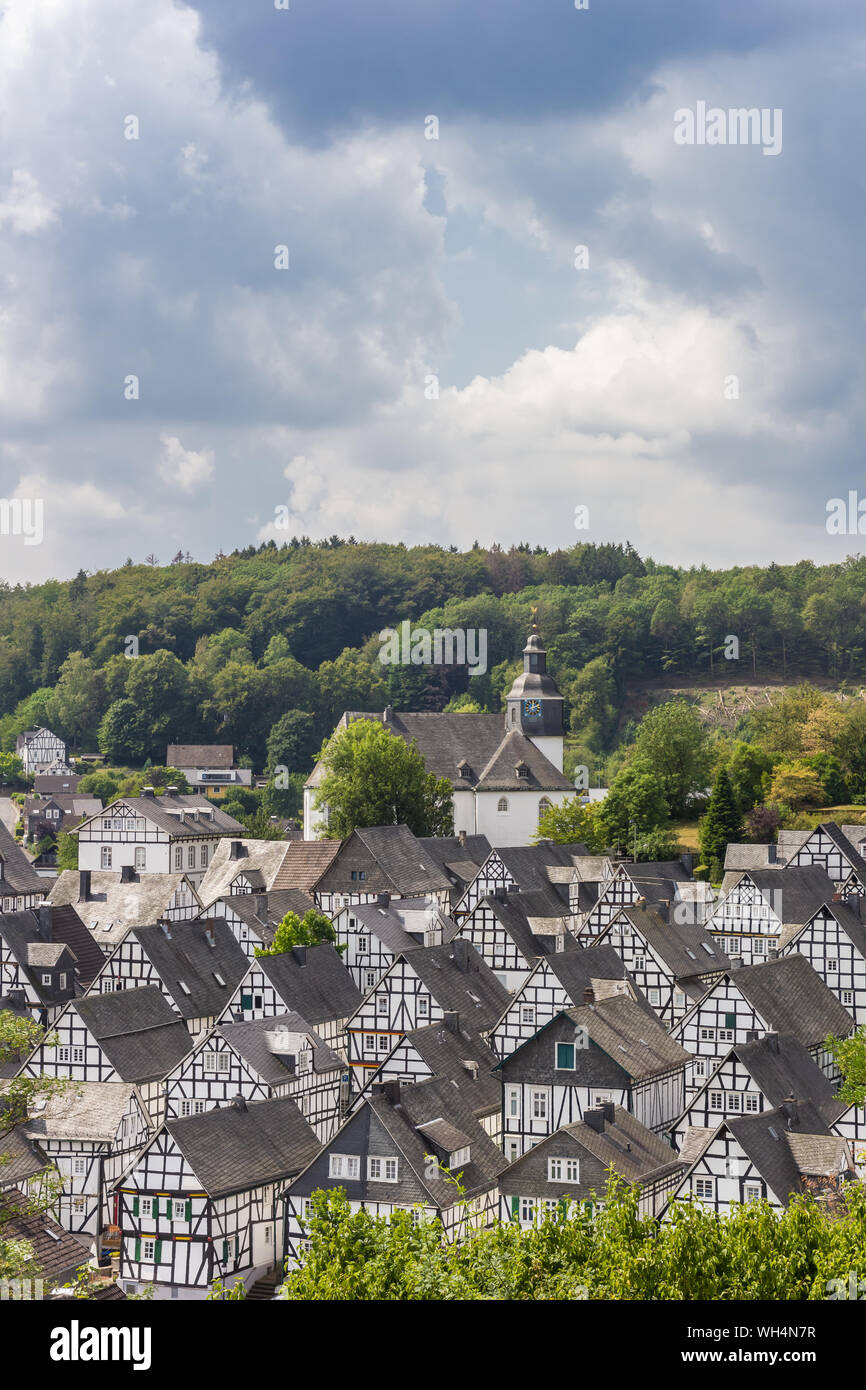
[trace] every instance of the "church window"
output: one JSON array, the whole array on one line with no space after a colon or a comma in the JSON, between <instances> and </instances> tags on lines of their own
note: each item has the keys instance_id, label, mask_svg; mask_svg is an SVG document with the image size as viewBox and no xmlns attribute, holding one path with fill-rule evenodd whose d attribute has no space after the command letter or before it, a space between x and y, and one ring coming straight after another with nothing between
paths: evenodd
<instances>
[{"instance_id":1,"label":"church window","mask_svg":"<svg viewBox=\"0 0 866 1390\"><path fill-rule=\"evenodd\" d=\"M501 797L498 802L497 810L499 814L507 814L509 809L508 799L505 797Z\"/></svg>"},{"instance_id":2,"label":"church window","mask_svg":"<svg viewBox=\"0 0 866 1390\"><path fill-rule=\"evenodd\" d=\"M542 797L539 802L538 809L539 820L548 811L552 809L552 804L548 798Z\"/></svg>"}]
</instances>

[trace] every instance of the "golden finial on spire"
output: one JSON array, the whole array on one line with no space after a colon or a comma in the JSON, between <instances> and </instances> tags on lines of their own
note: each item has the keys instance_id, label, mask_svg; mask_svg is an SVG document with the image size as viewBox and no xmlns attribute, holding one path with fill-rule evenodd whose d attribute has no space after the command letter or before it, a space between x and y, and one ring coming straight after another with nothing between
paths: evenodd
<instances>
[{"instance_id":1,"label":"golden finial on spire","mask_svg":"<svg viewBox=\"0 0 866 1390\"><path fill-rule=\"evenodd\" d=\"M538 610L537 606L531 606L532 624L533 631L537 631L537 614Z\"/></svg>"}]
</instances>

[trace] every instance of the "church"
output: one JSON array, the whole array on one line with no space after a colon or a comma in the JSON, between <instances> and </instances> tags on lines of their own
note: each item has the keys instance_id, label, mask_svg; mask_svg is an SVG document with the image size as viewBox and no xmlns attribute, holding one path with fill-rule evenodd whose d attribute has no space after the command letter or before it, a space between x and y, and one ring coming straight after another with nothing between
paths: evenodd
<instances>
[{"instance_id":1,"label":"church","mask_svg":"<svg viewBox=\"0 0 866 1390\"><path fill-rule=\"evenodd\" d=\"M396 713L390 705L382 712L344 712L335 733L357 719L377 720L410 743L414 741L429 771L450 781L454 794L454 834L484 834L493 846L527 845L537 830L539 818L545 810L575 796L575 789L563 774L564 725L562 696L547 669L547 653L534 622L523 653L523 668L507 697L505 716L500 713ZM315 794L324 773L318 762L304 787L304 838L315 840L327 822L327 807L315 808Z\"/></svg>"}]
</instances>

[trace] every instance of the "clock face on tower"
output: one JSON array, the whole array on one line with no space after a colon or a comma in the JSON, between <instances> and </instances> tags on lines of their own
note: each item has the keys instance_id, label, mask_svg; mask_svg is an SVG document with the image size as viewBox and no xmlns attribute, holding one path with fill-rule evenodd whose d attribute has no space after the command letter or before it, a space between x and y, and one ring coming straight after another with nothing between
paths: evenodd
<instances>
[{"instance_id":1,"label":"clock face on tower","mask_svg":"<svg viewBox=\"0 0 866 1390\"><path fill-rule=\"evenodd\" d=\"M522 701L523 707L523 716L532 718L541 716L542 711L541 701L536 699L526 699Z\"/></svg>"}]
</instances>

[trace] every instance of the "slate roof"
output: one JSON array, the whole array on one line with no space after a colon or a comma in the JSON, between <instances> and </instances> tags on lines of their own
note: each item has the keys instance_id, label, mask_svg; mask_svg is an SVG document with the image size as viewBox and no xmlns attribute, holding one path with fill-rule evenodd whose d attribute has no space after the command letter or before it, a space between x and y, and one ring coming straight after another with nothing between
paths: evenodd
<instances>
[{"instance_id":1,"label":"slate roof","mask_svg":"<svg viewBox=\"0 0 866 1390\"><path fill-rule=\"evenodd\" d=\"M553 953L555 949L554 938L561 937L569 948L580 949L566 925L571 919L562 901L551 891L535 890L530 892L512 893L503 901L492 897L484 898L479 906L491 911L499 924L511 939L525 960L532 961L541 956Z\"/></svg>"},{"instance_id":2,"label":"slate roof","mask_svg":"<svg viewBox=\"0 0 866 1390\"><path fill-rule=\"evenodd\" d=\"M410 743L415 742L428 770L438 777L446 777L453 783L459 782L457 766L465 758L475 772L469 781L473 786L479 772L490 762L503 740L505 729L504 715L500 713L415 713L391 711L387 720L384 713L345 711L337 726L338 731L359 718L385 724L388 729ZM305 786L318 787L324 771L321 763L317 763Z\"/></svg>"},{"instance_id":3,"label":"slate roof","mask_svg":"<svg viewBox=\"0 0 866 1390\"><path fill-rule=\"evenodd\" d=\"M314 899L301 891L292 889L260 893L241 893L222 896L200 915L209 916L218 902L222 903L240 918L250 931L260 937L264 945L271 945L277 928L288 912L292 911L302 918L308 910L317 908Z\"/></svg>"},{"instance_id":4,"label":"slate roof","mask_svg":"<svg viewBox=\"0 0 866 1390\"><path fill-rule=\"evenodd\" d=\"M793 1034L773 1034L751 1042L734 1046L731 1050L748 1073L772 1107L777 1107L790 1097L811 1103L826 1125L832 1124L848 1107L840 1101L834 1085L821 1070L803 1044Z\"/></svg>"},{"instance_id":5,"label":"slate roof","mask_svg":"<svg viewBox=\"0 0 866 1390\"><path fill-rule=\"evenodd\" d=\"M815 866L784 866L780 868L748 871L748 877L769 904L774 907L779 901L783 926L806 923L820 906L831 899L835 890L833 883L823 868ZM737 884L745 876L741 873L736 879ZM733 920L730 924L732 929L736 926ZM780 901L774 896L781 893Z\"/></svg>"},{"instance_id":6,"label":"slate roof","mask_svg":"<svg viewBox=\"0 0 866 1390\"><path fill-rule=\"evenodd\" d=\"M3 822L0 822L0 897L5 896L37 894L45 896L47 887L46 880L40 877L33 868L29 860Z\"/></svg>"},{"instance_id":7,"label":"slate roof","mask_svg":"<svg viewBox=\"0 0 866 1390\"><path fill-rule=\"evenodd\" d=\"M501 1089L499 1080L493 1073L498 1061L497 1057L474 1029L469 1029L458 1017L457 1032L443 1022L409 1032L405 1037L436 1077L448 1082L458 1091L473 1114L479 1119L499 1109L501 1104Z\"/></svg>"},{"instance_id":8,"label":"slate roof","mask_svg":"<svg viewBox=\"0 0 866 1390\"><path fill-rule=\"evenodd\" d=\"M770 867L775 861L771 861L770 856L771 846L767 844L757 844L745 843L739 844L729 843L726 848L724 864L725 874L723 889L727 891L726 887L728 875L732 873L741 874L744 870L762 869Z\"/></svg>"},{"instance_id":9,"label":"slate roof","mask_svg":"<svg viewBox=\"0 0 866 1390\"><path fill-rule=\"evenodd\" d=\"M837 823L831 821L823 823L810 833L814 835L820 830L827 836L848 860L862 882L866 885L866 861L847 837Z\"/></svg>"},{"instance_id":10,"label":"slate roof","mask_svg":"<svg viewBox=\"0 0 866 1390\"><path fill-rule=\"evenodd\" d=\"M308 893L312 892L339 852L341 845L341 840L302 841L296 840L285 843L285 856L271 886L276 890L293 889Z\"/></svg>"},{"instance_id":11,"label":"slate roof","mask_svg":"<svg viewBox=\"0 0 866 1390\"><path fill-rule=\"evenodd\" d=\"M356 829L344 843L327 872L322 885L338 887L345 881L340 861L342 852L350 853L354 841L359 841L374 860L389 886L391 891L400 896L411 896L451 889L451 882L447 874L429 854L406 825L390 825Z\"/></svg>"},{"instance_id":12,"label":"slate roof","mask_svg":"<svg viewBox=\"0 0 866 1390\"><path fill-rule=\"evenodd\" d=\"M444 1012L457 1012L473 1031L484 1031L494 1025L512 997L470 942L459 941L416 950L408 957L411 968L426 986ZM458 963L462 958L465 962L465 969Z\"/></svg>"},{"instance_id":13,"label":"slate roof","mask_svg":"<svg viewBox=\"0 0 866 1390\"><path fill-rule=\"evenodd\" d=\"M326 942L313 947L295 948L289 952L257 959L253 964L261 968L287 1009L298 1013L313 1026L352 1015L360 1005L362 997L340 956L331 943Z\"/></svg>"},{"instance_id":14,"label":"slate roof","mask_svg":"<svg viewBox=\"0 0 866 1390\"><path fill-rule=\"evenodd\" d=\"M805 1189L804 1178L827 1178L847 1171L850 1163L848 1146L843 1139L831 1136L814 1107L799 1104L795 1128L788 1128L791 1123L783 1107L756 1115L726 1120L727 1126L776 1197L786 1206L790 1196Z\"/></svg>"},{"instance_id":15,"label":"slate roof","mask_svg":"<svg viewBox=\"0 0 866 1390\"><path fill-rule=\"evenodd\" d=\"M151 823L167 833L169 839L212 838L222 835L232 835L239 838L244 832L244 827L203 795L190 794L164 795L157 796L117 797L94 817L77 827L74 833L78 833L84 826L110 813L115 806L128 806L138 817L144 817Z\"/></svg>"},{"instance_id":16,"label":"slate roof","mask_svg":"<svg viewBox=\"0 0 866 1390\"><path fill-rule=\"evenodd\" d=\"M566 951L545 957L545 962L575 1004L582 1003L584 992L587 988L595 988L597 982L625 983L628 993L635 997L639 992L622 959L613 947L605 944L595 944L577 951Z\"/></svg>"},{"instance_id":17,"label":"slate roof","mask_svg":"<svg viewBox=\"0 0 866 1390\"><path fill-rule=\"evenodd\" d=\"M452 885L452 901L456 900L477 875L492 849L486 835L467 835L462 844L459 837L418 837L418 842L449 879Z\"/></svg>"},{"instance_id":18,"label":"slate roof","mask_svg":"<svg viewBox=\"0 0 866 1390\"><path fill-rule=\"evenodd\" d=\"M123 1081L140 1083L162 1079L192 1048L192 1039L186 1027L156 985L102 995L90 995L75 1001L69 1006L75 1009Z\"/></svg>"},{"instance_id":19,"label":"slate roof","mask_svg":"<svg viewBox=\"0 0 866 1390\"><path fill-rule=\"evenodd\" d=\"M204 1189L212 1199L258 1186L287 1181L305 1167L319 1152L321 1145L293 1099L279 1097L237 1109L232 1105L212 1109L201 1114L167 1121L165 1127L183 1154Z\"/></svg>"},{"instance_id":20,"label":"slate roof","mask_svg":"<svg viewBox=\"0 0 866 1390\"><path fill-rule=\"evenodd\" d=\"M534 790L538 791L555 790L574 792L574 786L525 734L517 730L511 730L505 734L494 754L480 770L473 768L477 775L475 790L479 792ZM518 776L516 769L519 764L525 765L526 775ZM452 781L458 786L461 780L452 776Z\"/></svg>"},{"instance_id":21,"label":"slate roof","mask_svg":"<svg viewBox=\"0 0 866 1390\"><path fill-rule=\"evenodd\" d=\"M636 1081L644 1081L687 1064L692 1058L671 1036L656 1018L649 1016L635 1001L623 996L616 996L588 1005L583 1005L564 1011L577 1026L585 1030L591 1041L601 1048Z\"/></svg>"},{"instance_id":22,"label":"slate roof","mask_svg":"<svg viewBox=\"0 0 866 1390\"><path fill-rule=\"evenodd\" d=\"M497 848L495 852L522 893L535 889L550 889L552 881L548 870L557 867L573 871L584 847L579 844L557 844L547 842L529 846L510 846ZM558 894L567 903L568 893ZM576 879L576 874L572 872L568 877Z\"/></svg>"},{"instance_id":23,"label":"slate roof","mask_svg":"<svg viewBox=\"0 0 866 1390\"><path fill-rule=\"evenodd\" d=\"M133 934L158 974L181 1016L187 1019L214 1017L222 1013L234 991L249 970L249 961L224 918L182 920L166 924L167 929L158 925L135 928ZM222 985L216 978L217 973L222 979ZM208 934L212 933L213 946Z\"/></svg>"},{"instance_id":24,"label":"slate roof","mask_svg":"<svg viewBox=\"0 0 866 1390\"><path fill-rule=\"evenodd\" d=\"M77 977L83 988L87 989L105 964L105 956L72 904L50 904L51 937L53 941L67 944L75 955Z\"/></svg>"},{"instance_id":25,"label":"slate roof","mask_svg":"<svg viewBox=\"0 0 866 1390\"><path fill-rule=\"evenodd\" d=\"M44 1003L49 996L44 995L39 968L50 968L58 964L64 952L68 952L68 968L73 969L76 957L64 943L47 943L39 931L36 912L29 910L19 912L0 913L0 937L25 973L37 995Z\"/></svg>"},{"instance_id":26,"label":"slate roof","mask_svg":"<svg viewBox=\"0 0 866 1390\"><path fill-rule=\"evenodd\" d=\"M523 1169L536 1166L530 1155L543 1150L554 1138L558 1141L567 1135L578 1146L592 1155L606 1168L611 1168L629 1184L646 1182L686 1167L680 1155L629 1112L618 1106L609 1106L613 1113L612 1120L605 1114L602 1133L582 1121L566 1125L538 1142L536 1147L515 1160L500 1177L500 1191L522 1195L535 1195L530 1185L523 1192L523 1182L537 1184L538 1179L522 1179ZM567 1197L570 1185L562 1184L562 1194ZM556 1180L547 1179L555 1185Z\"/></svg>"},{"instance_id":27,"label":"slate roof","mask_svg":"<svg viewBox=\"0 0 866 1390\"><path fill-rule=\"evenodd\" d=\"M373 903L351 905L348 909L364 931L373 936L385 946L387 950L396 955L419 949L423 944L410 935L406 928L404 920L398 913L393 903L386 908Z\"/></svg>"},{"instance_id":28,"label":"slate roof","mask_svg":"<svg viewBox=\"0 0 866 1390\"><path fill-rule=\"evenodd\" d=\"M166 766L175 768L179 771L187 769L205 768L210 769L231 769L233 762L233 745L168 745L166 753Z\"/></svg>"},{"instance_id":29,"label":"slate roof","mask_svg":"<svg viewBox=\"0 0 866 1390\"><path fill-rule=\"evenodd\" d=\"M48 1283L70 1280L77 1269L89 1260L89 1245L80 1238L64 1229L47 1213L35 1213L30 1210L30 1203L22 1191L14 1188L2 1194L4 1240L23 1240L30 1243L39 1274L45 1283L44 1294L49 1294Z\"/></svg>"},{"instance_id":30,"label":"slate roof","mask_svg":"<svg viewBox=\"0 0 866 1390\"><path fill-rule=\"evenodd\" d=\"M104 949L112 948L120 942L130 928L152 924L164 916L173 893L182 887L191 892L194 904L200 900L184 873L143 873L133 876L130 881L122 881L121 872L96 870L91 871L89 899L80 899L80 878L78 870L66 870L60 873L51 890L48 900L52 905L72 905L97 944Z\"/></svg>"},{"instance_id":31,"label":"slate roof","mask_svg":"<svg viewBox=\"0 0 866 1390\"><path fill-rule=\"evenodd\" d=\"M136 1087L127 1083L111 1082L77 1082L69 1087L48 1097L44 1109L32 1113L24 1127L28 1137L37 1140L76 1140L96 1143L113 1141Z\"/></svg>"},{"instance_id":32,"label":"slate roof","mask_svg":"<svg viewBox=\"0 0 866 1390\"><path fill-rule=\"evenodd\" d=\"M674 920L664 921L656 911L625 906L617 916L625 917L640 934L677 979L687 979L730 968L729 958L721 949L717 940L701 926L679 924ZM610 928L600 935L602 944Z\"/></svg>"},{"instance_id":33,"label":"slate roof","mask_svg":"<svg viewBox=\"0 0 866 1390\"><path fill-rule=\"evenodd\" d=\"M221 1023L216 1030L225 1040L254 1070L268 1085L281 1085L292 1079L294 1073L287 1069L277 1054L271 1052L265 1034L282 1026L292 1032L306 1034L312 1042L313 1071L318 1073L344 1069L342 1060L300 1015L291 1010L269 1018L240 1023Z\"/></svg>"},{"instance_id":34,"label":"slate roof","mask_svg":"<svg viewBox=\"0 0 866 1390\"><path fill-rule=\"evenodd\" d=\"M762 964L729 971L730 979L769 1027L775 1032L794 1034L806 1047L818 1045L829 1035L846 1037L854 1027L854 1019L824 983L805 957L796 952Z\"/></svg>"},{"instance_id":35,"label":"slate roof","mask_svg":"<svg viewBox=\"0 0 866 1390\"><path fill-rule=\"evenodd\" d=\"M233 894L232 884L238 876L243 875L254 885L267 889L272 889L287 852L287 842L280 840L259 840L247 838L234 837L221 840L214 852L209 865L198 887L199 897L206 908L218 898ZM241 858L231 858L232 844L241 845ZM255 884L258 870L259 884Z\"/></svg>"},{"instance_id":36,"label":"slate roof","mask_svg":"<svg viewBox=\"0 0 866 1390\"><path fill-rule=\"evenodd\" d=\"M782 932L779 944L784 947L791 945L819 912L829 911L848 937L857 952L866 959L866 928L857 911L842 901L837 902L831 901L820 907L803 925L793 925ZM852 894L854 903L860 903L864 900Z\"/></svg>"},{"instance_id":37,"label":"slate roof","mask_svg":"<svg viewBox=\"0 0 866 1390\"><path fill-rule=\"evenodd\" d=\"M8 1188L23 1184L52 1165L35 1142L28 1138L23 1124L4 1131L2 1125L2 1111L0 1111L0 1188Z\"/></svg>"},{"instance_id":38,"label":"slate roof","mask_svg":"<svg viewBox=\"0 0 866 1390\"><path fill-rule=\"evenodd\" d=\"M787 862L798 853L813 832L808 830L788 830L780 829L777 834L777 857L783 864Z\"/></svg>"}]
</instances>

